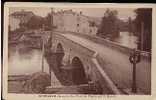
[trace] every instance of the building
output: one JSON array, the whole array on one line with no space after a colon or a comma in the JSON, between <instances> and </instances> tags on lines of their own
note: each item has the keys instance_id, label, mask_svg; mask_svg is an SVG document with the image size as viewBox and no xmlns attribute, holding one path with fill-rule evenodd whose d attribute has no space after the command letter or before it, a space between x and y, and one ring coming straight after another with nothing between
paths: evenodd
<instances>
[{"instance_id":1,"label":"building","mask_svg":"<svg viewBox=\"0 0 156 100\"><path fill-rule=\"evenodd\" d=\"M78 13L75 12L71 10L60 10L62 11L54 12L53 17L53 22L55 27L56 25L56 29L60 31L68 31L73 32L86 34L95 35L97 31L97 25L90 25L90 22L92 22L96 23L95 19L94 21L93 18L83 15L82 12Z\"/></svg>"},{"instance_id":2,"label":"building","mask_svg":"<svg viewBox=\"0 0 156 100\"><path fill-rule=\"evenodd\" d=\"M9 21L10 31L13 31L19 28L20 26L20 20L16 18L15 17L10 15L9 17Z\"/></svg>"},{"instance_id":3,"label":"building","mask_svg":"<svg viewBox=\"0 0 156 100\"><path fill-rule=\"evenodd\" d=\"M21 11L17 11L9 15L9 22L10 30L13 31L21 27L23 26L21 25L23 25L29 21L32 16L34 16L34 13L30 11L26 11L22 10Z\"/></svg>"}]
</instances>

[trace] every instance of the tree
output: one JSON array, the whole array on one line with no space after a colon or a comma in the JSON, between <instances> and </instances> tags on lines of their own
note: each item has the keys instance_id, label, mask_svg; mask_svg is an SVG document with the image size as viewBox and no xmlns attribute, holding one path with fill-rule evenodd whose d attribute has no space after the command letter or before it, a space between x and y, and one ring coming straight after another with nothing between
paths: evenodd
<instances>
[{"instance_id":1,"label":"tree","mask_svg":"<svg viewBox=\"0 0 156 100\"><path fill-rule=\"evenodd\" d=\"M52 18L51 13L48 13L46 17L44 19L44 24L47 30L50 30L52 25L51 26L52 22L51 24L52 20Z\"/></svg>"},{"instance_id":2,"label":"tree","mask_svg":"<svg viewBox=\"0 0 156 100\"><path fill-rule=\"evenodd\" d=\"M135 35L137 35L139 37L138 48L139 49L141 50L142 47L144 51L149 51L150 53L151 49L151 44L152 28L152 9L150 8L139 8L135 10L136 15L137 13L135 20L134 19L136 30ZM142 27L144 31L143 32L141 31L142 29ZM141 42L142 40L143 41L142 43L144 44L141 44ZM141 24L143 23L143 28Z\"/></svg>"},{"instance_id":3,"label":"tree","mask_svg":"<svg viewBox=\"0 0 156 100\"><path fill-rule=\"evenodd\" d=\"M93 21L88 21L89 23L90 28L91 27L95 27L96 25L97 24Z\"/></svg>"},{"instance_id":4,"label":"tree","mask_svg":"<svg viewBox=\"0 0 156 100\"><path fill-rule=\"evenodd\" d=\"M132 20L130 16L128 19L128 29L131 36L132 34Z\"/></svg>"},{"instance_id":5,"label":"tree","mask_svg":"<svg viewBox=\"0 0 156 100\"><path fill-rule=\"evenodd\" d=\"M119 34L119 28L117 22L118 18L117 17L118 12L116 10L112 10L112 11L108 9L107 9L105 13L104 14L104 18L103 16L102 21L100 27L99 27L97 35L101 37L105 37L103 38L110 37L108 38L112 39L118 36Z\"/></svg>"},{"instance_id":6,"label":"tree","mask_svg":"<svg viewBox=\"0 0 156 100\"><path fill-rule=\"evenodd\" d=\"M30 18L31 19L27 21L29 22L25 23L25 26L29 29L37 29L42 28L42 27L44 23L44 19L42 17L38 16L33 16Z\"/></svg>"}]
</instances>

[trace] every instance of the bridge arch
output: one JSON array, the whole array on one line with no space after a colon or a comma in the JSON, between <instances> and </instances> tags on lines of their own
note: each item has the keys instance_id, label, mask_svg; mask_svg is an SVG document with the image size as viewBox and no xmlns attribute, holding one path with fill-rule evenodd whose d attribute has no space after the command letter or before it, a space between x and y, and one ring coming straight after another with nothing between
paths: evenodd
<instances>
[{"instance_id":1,"label":"bridge arch","mask_svg":"<svg viewBox=\"0 0 156 100\"><path fill-rule=\"evenodd\" d=\"M56 48L56 52L57 56L56 57L57 66L58 66L60 70L62 68L60 68L62 65L62 61L65 54L63 47L61 43L58 43Z\"/></svg>"},{"instance_id":2,"label":"bridge arch","mask_svg":"<svg viewBox=\"0 0 156 100\"><path fill-rule=\"evenodd\" d=\"M85 73L84 66L82 62L79 57L74 57L72 60L71 64L73 68L72 73L72 80L74 84L78 85L82 84L86 84L87 82L86 74Z\"/></svg>"}]
</instances>

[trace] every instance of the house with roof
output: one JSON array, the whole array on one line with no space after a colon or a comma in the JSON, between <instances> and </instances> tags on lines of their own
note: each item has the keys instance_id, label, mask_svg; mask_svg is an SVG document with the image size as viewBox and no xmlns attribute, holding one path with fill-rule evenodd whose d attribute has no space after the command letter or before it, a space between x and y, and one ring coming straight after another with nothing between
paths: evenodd
<instances>
[{"instance_id":1,"label":"house with roof","mask_svg":"<svg viewBox=\"0 0 156 100\"><path fill-rule=\"evenodd\" d=\"M33 15L34 17L34 13L32 11L28 11L22 10L21 11L17 11L10 14L9 17L9 22L10 30L13 31L21 27L24 27L23 24L27 23L30 19Z\"/></svg>"},{"instance_id":2,"label":"house with roof","mask_svg":"<svg viewBox=\"0 0 156 100\"><path fill-rule=\"evenodd\" d=\"M57 30L62 31L68 31L73 32L86 34L95 35L97 31L97 24L95 25L90 25L90 22L92 22L96 23L97 20L94 20L95 18L94 19L90 17L83 15L82 12L78 13L73 11L74 10L60 10L62 11L55 12L53 15L53 22L55 27L56 25L57 29Z\"/></svg>"}]
</instances>

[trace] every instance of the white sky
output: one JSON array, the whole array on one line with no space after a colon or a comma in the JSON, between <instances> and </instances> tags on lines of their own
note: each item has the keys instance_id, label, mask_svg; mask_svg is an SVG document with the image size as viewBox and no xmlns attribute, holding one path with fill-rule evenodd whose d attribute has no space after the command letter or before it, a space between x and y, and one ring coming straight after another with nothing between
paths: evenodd
<instances>
[{"instance_id":1,"label":"white sky","mask_svg":"<svg viewBox=\"0 0 156 100\"><path fill-rule=\"evenodd\" d=\"M82 11L83 14L88 16L97 17L103 17L104 13L106 10L106 8L69 8L67 9L72 9L74 11L78 12ZM24 8L19 7L21 8L10 8L10 13L12 13L16 11L21 11L19 10L24 9L26 11L31 11L35 13L35 14L43 17L47 15L51 10L50 8L43 8L39 7L41 8L33 7L29 8L23 7ZM136 9L128 8L117 8L115 9L110 9L113 10L117 10L118 12L118 17L123 20L127 20L129 18L127 17L135 18L135 14L134 10ZM54 11L62 10L60 8L54 8ZM63 10L65 10L64 8Z\"/></svg>"}]
</instances>

